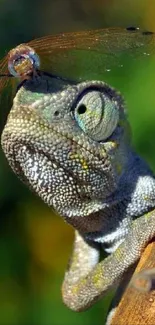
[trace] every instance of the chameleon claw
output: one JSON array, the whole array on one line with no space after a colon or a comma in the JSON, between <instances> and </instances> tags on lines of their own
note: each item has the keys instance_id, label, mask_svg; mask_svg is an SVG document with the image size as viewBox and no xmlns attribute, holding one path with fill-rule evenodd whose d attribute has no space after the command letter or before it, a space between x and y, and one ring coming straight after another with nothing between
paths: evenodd
<instances>
[{"instance_id":1,"label":"chameleon claw","mask_svg":"<svg viewBox=\"0 0 155 325\"><path fill-rule=\"evenodd\" d=\"M138 290L142 292L149 292L153 290L155 290L155 268L151 268L153 269L144 270L133 276L133 277L131 281L131 286L132 286Z\"/></svg>"}]
</instances>

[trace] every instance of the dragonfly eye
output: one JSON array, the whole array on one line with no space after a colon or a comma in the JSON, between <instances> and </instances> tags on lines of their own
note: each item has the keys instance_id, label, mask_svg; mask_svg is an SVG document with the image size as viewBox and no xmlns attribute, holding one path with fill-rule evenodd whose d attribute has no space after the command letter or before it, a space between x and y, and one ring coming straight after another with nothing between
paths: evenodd
<instances>
[{"instance_id":1,"label":"dragonfly eye","mask_svg":"<svg viewBox=\"0 0 155 325\"><path fill-rule=\"evenodd\" d=\"M15 48L13 55L10 51L10 53L8 61L8 69L9 71L14 77L23 78L29 77L35 70L39 69L40 65L40 61L39 57L34 51L34 50L29 47L26 46L20 49L20 45L18 48L17 46L17 52ZM24 52L26 53L21 53Z\"/></svg>"}]
</instances>

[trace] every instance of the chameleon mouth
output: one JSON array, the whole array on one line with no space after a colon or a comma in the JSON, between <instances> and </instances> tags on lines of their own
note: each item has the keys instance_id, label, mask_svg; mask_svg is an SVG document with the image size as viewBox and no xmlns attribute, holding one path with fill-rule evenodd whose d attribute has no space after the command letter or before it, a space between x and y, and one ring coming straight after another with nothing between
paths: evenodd
<instances>
[{"instance_id":1,"label":"chameleon mouth","mask_svg":"<svg viewBox=\"0 0 155 325\"><path fill-rule=\"evenodd\" d=\"M34 140L31 135L22 133L22 129L18 127L18 133L14 130L10 131L11 128L4 130L2 138L2 145L10 165L19 178L41 197L48 205L53 206L61 215L67 204L66 211L70 206L74 206L74 210L78 203L79 207L81 202L85 200L90 201L93 197L98 199L101 195L101 187L104 183L101 179L107 179L106 164L104 174L103 169L104 162L95 168L92 163L98 164L98 157L94 157L94 161L91 156L89 151L84 150L76 143L69 140L63 139L66 143L62 149L57 142L57 149L54 150L52 143L48 148L43 141L42 146ZM68 154L72 153L71 144L74 149L76 144L76 151L74 151L77 155L77 149L81 154L82 150L87 154L88 163L90 164L88 169L84 166L86 169L81 170L81 163L75 161L74 156L72 161L70 155L68 159ZM109 184L103 189L106 197L109 190ZM96 196L96 186L97 184L99 189ZM56 203L61 200L61 204ZM49 135L52 137L53 132ZM57 206L61 206L58 210ZM92 171L90 172L90 167Z\"/></svg>"},{"instance_id":2,"label":"chameleon mouth","mask_svg":"<svg viewBox=\"0 0 155 325\"><path fill-rule=\"evenodd\" d=\"M19 144L18 148L18 155L16 154L15 160L11 166L18 175L22 181L26 184L35 192L39 195L44 202L50 206L54 207L56 211L65 217L69 217L75 213L75 215L78 215L78 211L82 211L79 209L83 209L82 202L86 202L88 206L87 210L89 215L89 203L91 200L89 193L86 193L85 189L87 188L86 182L80 182L78 178L75 177L73 172L66 169L61 163L57 161L52 157L47 154L45 154L42 150L35 152L31 147ZM96 211L96 207L94 207L94 211Z\"/></svg>"},{"instance_id":3,"label":"chameleon mouth","mask_svg":"<svg viewBox=\"0 0 155 325\"><path fill-rule=\"evenodd\" d=\"M61 133L58 126L46 124L40 118L36 119L36 116L30 115L18 118L18 111L14 110L10 116L2 135L2 146L10 165L19 178L31 188L35 192L39 195L44 202L53 207L57 212L65 217L76 216L93 213L102 208L107 198L115 189L117 185L117 181L114 174L109 161L108 154L105 149L100 152L98 146L92 142L87 141L84 136L80 137L72 132L67 127L61 127ZM21 116L25 111L20 110Z\"/></svg>"},{"instance_id":4,"label":"chameleon mouth","mask_svg":"<svg viewBox=\"0 0 155 325\"><path fill-rule=\"evenodd\" d=\"M74 180L74 186L76 185L80 186L80 188L84 186L88 187L88 180L80 178L75 173L73 169L65 166L65 164L59 160L55 158L55 156L48 153L40 149L35 150L31 148L28 144L23 144L18 150L18 156L14 154L15 160L14 158L14 163L12 167L19 175L26 184L28 179L31 187L33 187L31 183L37 184L37 186L44 186L46 191L50 186L50 191L54 190L52 184L56 183L56 179L58 175L58 180L61 180L62 183L65 183L68 179L69 181ZM87 196L85 192L80 190L80 192L77 191L77 195L82 196ZM18 168L17 166L18 163Z\"/></svg>"},{"instance_id":5,"label":"chameleon mouth","mask_svg":"<svg viewBox=\"0 0 155 325\"><path fill-rule=\"evenodd\" d=\"M68 124L60 127L57 123L47 123L47 121L41 119L39 115L28 107L23 106L15 110L10 114L6 125L2 135L2 147L11 164L13 164L12 159L15 165L18 157L18 161L20 161L18 147L25 147L31 152L38 152L38 160L40 155L43 155L47 157L49 161L53 161L53 163L64 169L67 174L79 178L79 174L84 174L87 180L89 175L89 170L95 169L100 173L101 173L108 168L109 161L107 153L103 146L102 150L99 149L96 143L90 139L86 139L85 134L74 134L73 130L68 128ZM17 117L19 113L21 117ZM74 125L72 125L73 129Z\"/></svg>"},{"instance_id":6,"label":"chameleon mouth","mask_svg":"<svg viewBox=\"0 0 155 325\"><path fill-rule=\"evenodd\" d=\"M57 186L66 186L66 191L69 184L74 183L74 189L76 189L76 195L80 197L88 196L82 190L78 191L78 187L87 187L88 185L86 180L79 179L72 168L67 168L64 163L59 160L55 158L54 154L48 153L42 149L35 148L29 143L14 138L14 141L10 144L9 149L7 145L4 149L7 158L11 167L21 180L36 192L50 193L50 197L55 195L57 191Z\"/></svg>"},{"instance_id":7,"label":"chameleon mouth","mask_svg":"<svg viewBox=\"0 0 155 325\"><path fill-rule=\"evenodd\" d=\"M32 188L44 201L50 205L54 205L53 200L62 196L63 206L67 202L76 205L78 200L88 200L92 199L96 200L106 198L111 192L115 190L117 180L111 166L108 153L104 147L100 148L93 140L86 138L85 134L81 133L77 127L76 131L74 124L67 125L65 121L61 123L49 123L41 118L37 112L29 108L24 106L13 109L9 116L8 121L2 135L2 143L3 149L14 172L19 176L21 180Z\"/></svg>"}]
</instances>

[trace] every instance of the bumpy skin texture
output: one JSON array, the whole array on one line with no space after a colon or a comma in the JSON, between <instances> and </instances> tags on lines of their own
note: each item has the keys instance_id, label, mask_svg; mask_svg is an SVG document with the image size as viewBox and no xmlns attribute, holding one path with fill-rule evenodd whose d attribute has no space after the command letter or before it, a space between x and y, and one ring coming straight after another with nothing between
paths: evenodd
<instances>
[{"instance_id":1,"label":"bumpy skin texture","mask_svg":"<svg viewBox=\"0 0 155 325\"><path fill-rule=\"evenodd\" d=\"M78 311L84 310L89 307L123 278L125 273L139 258L145 246L155 235L155 180L149 168L131 149L129 141L130 137L130 131L124 110L124 105L121 95L109 86L99 81L91 81L75 84L58 78L43 76L39 79L26 81L18 91L14 99L12 108L2 135L2 146L10 165L18 176L26 183L49 205L55 208L63 218L75 228L75 238L73 254L62 287L63 301L72 309ZM102 249L111 254L99 263L100 253Z\"/></svg>"}]
</instances>

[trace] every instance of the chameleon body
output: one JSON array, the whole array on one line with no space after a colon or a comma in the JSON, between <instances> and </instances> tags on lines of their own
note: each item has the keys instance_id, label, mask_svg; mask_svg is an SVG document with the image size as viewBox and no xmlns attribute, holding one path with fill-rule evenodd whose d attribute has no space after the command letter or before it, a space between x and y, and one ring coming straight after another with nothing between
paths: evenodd
<instances>
[{"instance_id":1,"label":"chameleon body","mask_svg":"<svg viewBox=\"0 0 155 325\"><path fill-rule=\"evenodd\" d=\"M72 256L65 277L62 288L62 294L65 304L73 310L78 311L84 310L92 305L110 289L121 281L130 267L139 259L145 246L155 236L155 180L151 171L143 160L131 149L130 140L130 128L126 116L124 101L117 91L101 81L88 81L80 83L75 83L59 78L44 75L40 77L25 81L18 89L2 135L2 146L10 165L16 174L38 194L48 205L53 207L65 220L75 228L75 240ZM101 249L110 254L103 260L99 261Z\"/></svg>"}]
</instances>

